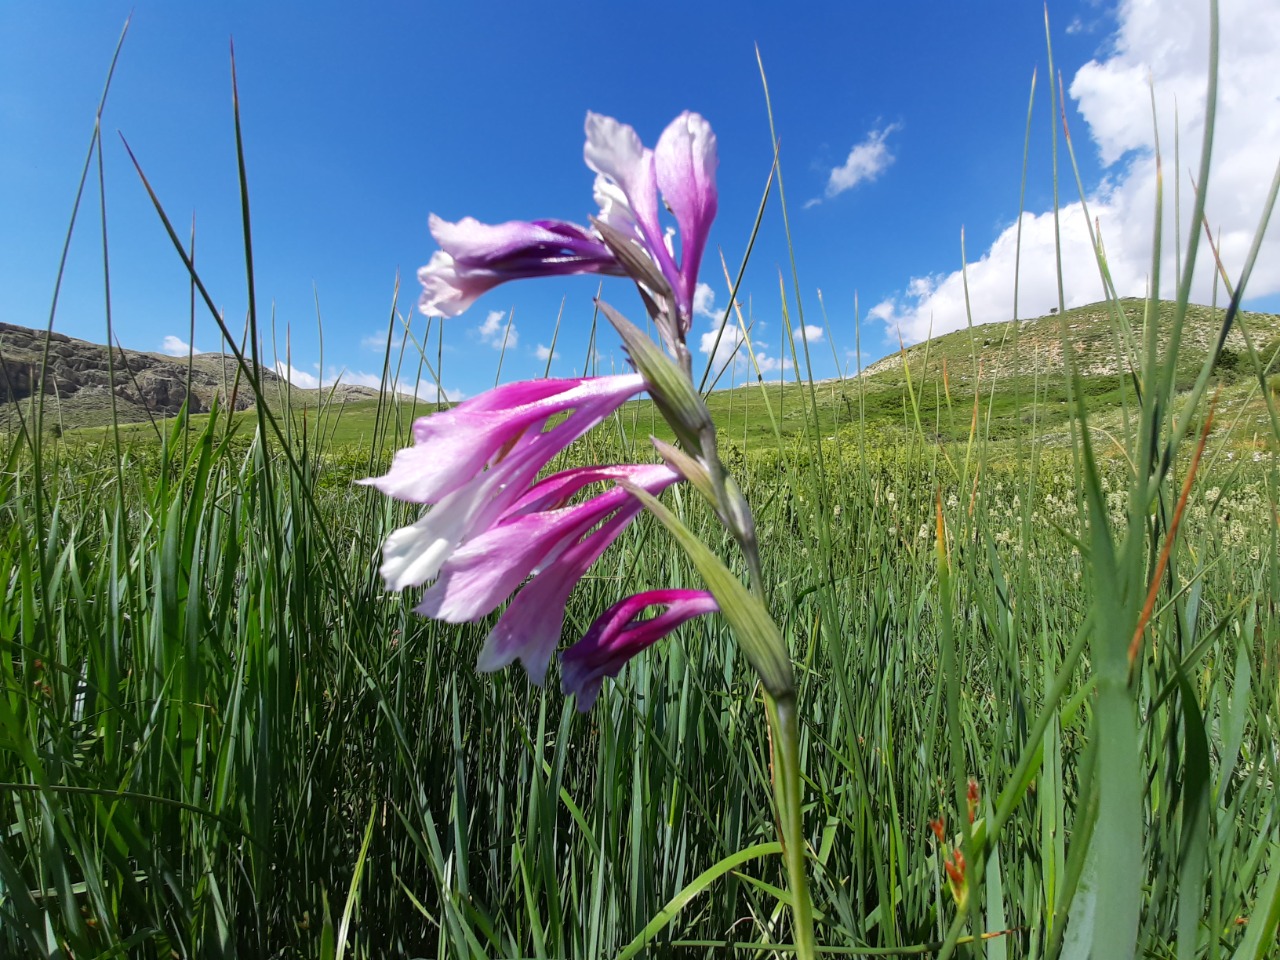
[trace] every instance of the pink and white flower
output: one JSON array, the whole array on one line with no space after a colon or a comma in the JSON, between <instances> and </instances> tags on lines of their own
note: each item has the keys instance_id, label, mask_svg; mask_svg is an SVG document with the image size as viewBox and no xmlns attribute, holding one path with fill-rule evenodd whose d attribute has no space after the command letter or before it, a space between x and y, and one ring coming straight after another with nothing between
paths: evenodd
<instances>
[{"instance_id":1,"label":"pink and white flower","mask_svg":"<svg viewBox=\"0 0 1280 960\"><path fill-rule=\"evenodd\" d=\"M424 292L419 305L423 313L451 317L461 314L484 293L503 282L531 277L593 273L623 275L623 269L605 244L587 228L559 220L513 221L496 225L483 224L470 217L452 224L432 214L429 220L430 231L440 247L418 274Z\"/></svg>"},{"instance_id":2,"label":"pink and white flower","mask_svg":"<svg viewBox=\"0 0 1280 960\"><path fill-rule=\"evenodd\" d=\"M381 573L389 589L398 590L434 579L457 548L496 522L523 495L542 469L573 441L584 435L645 386L643 378L635 374L607 377L532 381L505 385L414 422L414 445L398 452L387 475L361 481L398 500L435 505L419 522L393 531L384 545ZM568 412L564 420L547 430L549 419Z\"/></svg>"},{"instance_id":3,"label":"pink and white flower","mask_svg":"<svg viewBox=\"0 0 1280 960\"><path fill-rule=\"evenodd\" d=\"M477 668L494 671L519 659L534 682L541 683L563 631L565 605L575 585L643 508L638 496L655 495L683 477L669 466L630 464L575 468L538 480L539 475L558 454L636 394L652 387L641 375L534 381L502 386L414 423L412 446L397 453L387 474L362 481L397 499L430 506L423 518L388 535L380 571L389 590L427 586L416 612L451 623L479 620L511 598L479 653ZM590 273L630 276L639 286L668 346L676 353L690 329L698 269L716 209L716 137L703 117L686 111L669 124L653 150L645 147L632 127L589 112L583 160L596 175L594 193L601 210L590 228L560 220L512 221L491 226L467 217L453 224L432 214L429 227L440 248L418 274L423 287L420 309L429 315L456 316L498 283L529 277ZM604 676L615 676L625 660L691 617L718 609L708 593L658 590L615 603L567 655L565 689L579 694L583 710L594 701ZM667 230L660 219L661 200L672 213L677 230ZM636 617L652 605L665 610L647 621ZM607 488L583 499L585 490L604 484ZM670 404L663 388L654 399ZM671 242L678 231L679 260Z\"/></svg>"},{"instance_id":4,"label":"pink and white flower","mask_svg":"<svg viewBox=\"0 0 1280 960\"><path fill-rule=\"evenodd\" d=\"M540 684L562 635L565 605L577 582L643 508L620 481L655 495L682 477L662 464L629 464L573 468L536 480L551 459L646 386L639 375L568 380L542 380L503 386L417 421L413 426L414 446L398 452L387 475L362 481L399 500L432 505L421 520L391 532L384 545L381 572L389 590L430 584L415 612L451 623L479 620L514 595L480 651L477 668L489 672L519 660L533 681ZM586 489L609 483L609 487L580 502L574 502ZM548 429L551 418L568 413L563 420Z\"/></svg>"},{"instance_id":5,"label":"pink and white flower","mask_svg":"<svg viewBox=\"0 0 1280 960\"><path fill-rule=\"evenodd\" d=\"M670 285L681 340L691 325L698 270L718 201L715 177L718 160L715 136L705 118L686 110L663 131L655 150L644 147L634 129L611 118L588 112L584 161L596 175L594 194L600 209L597 220L630 238ZM500 283L521 278L588 273L626 275L628 271L595 230L561 220L515 221L489 226L469 217L452 224L432 215L429 227L440 248L418 274L424 290L419 308L428 315L455 316L466 310L478 297ZM681 244L678 264L658 215L660 194L675 218Z\"/></svg>"}]
</instances>

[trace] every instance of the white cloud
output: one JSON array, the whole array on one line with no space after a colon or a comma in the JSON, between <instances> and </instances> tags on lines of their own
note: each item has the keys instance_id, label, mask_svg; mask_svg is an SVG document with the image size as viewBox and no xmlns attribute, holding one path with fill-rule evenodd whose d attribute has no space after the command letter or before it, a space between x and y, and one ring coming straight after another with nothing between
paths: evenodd
<instances>
[{"instance_id":1,"label":"white cloud","mask_svg":"<svg viewBox=\"0 0 1280 960\"><path fill-rule=\"evenodd\" d=\"M179 337L172 335L166 335L163 339L160 352L170 356L186 356L190 354L199 354L205 351L193 347Z\"/></svg>"},{"instance_id":2,"label":"white cloud","mask_svg":"<svg viewBox=\"0 0 1280 960\"><path fill-rule=\"evenodd\" d=\"M361 342L361 346L366 349L381 352L385 351L388 341L388 335L386 329L362 338Z\"/></svg>"},{"instance_id":3,"label":"white cloud","mask_svg":"<svg viewBox=\"0 0 1280 960\"><path fill-rule=\"evenodd\" d=\"M275 365L275 372L295 387L303 389L316 389L322 385L321 378L293 367L283 361L277 361Z\"/></svg>"},{"instance_id":4,"label":"white cloud","mask_svg":"<svg viewBox=\"0 0 1280 960\"><path fill-rule=\"evenodd\" d=\"M276 361L275 372L296 387L303 389L329 388L337 384L361 386L376 390L383 389L384 379L381 374L350 370L330 366L322 377L290 366L282 361ZM455 402L464 398L466 393L445 387L439 389L435 381L423 378L415 381L402 378L393 383L394 392L434 402L438 395Z\"/></svg>"},{"instance_id":5,"label":"white cloud","mask_svg":"<svg viewBox=\"0 0 1280 960\"><path fill-rule=\"evenodd\" d=\"M754 365L751 361L742 331L736 321L730 320L725 326L717 344L718 323L713 323L709 329L701 333L699 340L699 352L710 357L714 346L715 351L710 364L713 377L720 375L732 361L732 370L727 373L738 381L746 378L755 379L757 366L762 375L785 372L793 367L789 359L779 359L769 355L759 339L765 328L764 322L756 322L752 328L752 346L756 351ZM821 337L821 329L811 325L807 327L812 342ZM817 331L817 336L813 336L813 331Z\"/></svg>"},{"instance_id":6,"label":"white cloud","mask_svg":"<svg viewBox=\"0 0 1280 960\"><path fill-rule=\"evenodd\" d=\"M887 323L891 333L898 332L906 343L914 343L967 325L964 276L957 270L951 274L912 278L903 297L884 300L870 309L869 316ZM1040 214L1024 213L1022 219L1022 247L1019 278L1019 317L1042 316L1058 305L1053 213ZM967 265L970 308L974 325L1013 317L1013 283L1017 230L1016 224L1004 230L982 258ZM1067 308L1101 300L1104 294L1081 206L1078 202L1060 210L1064 289ZM1123 294L1145 292L1145 272L1142 265L1118 258L1109 260L1114 279ZM1112 253L1104 224L1104 242ZM1090 213L1099 214L1100 207L1091 207Z\"/></svg>"},{"instance_id":7,"label":"white cloud","mask_svg":"<svg viewBox=\"0 0 1280 960\"><path fill-rule=\"evenodd\" d=\"M717 341L719 325L714 324L700 336L699 345L700 352L711 357L712 370L717 374L733 359L735 364L746 363L746 351L742 331L735 320L730 320L725 326Z\"/></svg>"},{"instance_id":8,"label":"white cloud","mask_svg":"<svg viewBox=\"0 0 1280 960\"><path fill-rule=\"evenodd\" d=\"M889 135L901 129L901 124L893 123L879 130L871 130L865 139L854 146L843 164L832 169L829 174L824 194L826 199L830 199L862 183L875 180L894 160L885 142ZM814 198L805 204L806 209L821 202L821 198Z\"/></svg>"},{"instance_id":9,"label":"white cloud","mask_svg":"<svg viewBox=\"0 0 1280 960\"><path fill-rule=\"evenodd\" d=\"M467 395L463 392L445 387L437 387L435 381L424 378L416 381L401 379L394 383L394 392L408 396L416 396L421 400L435 401L438 395L452 402L459 401ZM383 379L381 374L344 370L339 371L331 367L323 385L330 386L336 382L350 385L363 386L376 390L382 389Z\"/></svg>"},{"instance_id":10,"label":"white cloud","mask_svg":"<svg viewBox=\"0 0 1280 960\"><path fill-rule=\"evenodd\" d=\"M762 351L758 351L756 357L756 361L761 374L777 373L781 374L794 368L790 359L780 359L768 356Z\"/></svg>"},{"instance_id":11,"label":"white cloud","mask_svg":"<svg viewBox=\"0 0 1280 960\"><path fill-rule=\"evenodd\" d=\"M1089 216L1097 221L1113 281L1121 297L1146 295L1151 265L1156 171L1149 80L1154 84L1164 171L1164 204L1160 296L1173 297L1175 272L1174 177L1181 191L1181 239L1186 248L1192 202L1187 170L1196 170L1204 127L1204 97L1207 81L1207 8L1200 0L1125 0L1117 12L1118 27L1106 57L1080 67L1069 87L1108 175L1088 198ZM1221 52L1213 163L1210 173L1206 213L1215 235L1221 233L1220 252L1228 274L1237 276L1255 232L1259 213L1280 155L1280 71L1274 70L1274 51L1280 48L1280 6L1233 3L1221 7ZM905 293L884 300L869 311L912 342L966 325L962 277L957 273L913 278ZM1058 304L1052 210L1023 214L1018 315L1040 316ZM1010 319L1013 314L1013 284L1017 223L1004 231L967 271L974 324ZM1099 300L1103 293L1082 206L1078 201L1060 209L1065 303L1069 307ZM1254 297L1280 292L1280 232L1272 230L1265 242L1247 292ZM1207 303L1213 296L1213 255L1201 241L1192 288L1192 300ZM1179 113L1181 156L1177 171L1173 159L1175 99Z\"/></svg>"},{"instance_id":12,"label":"white cloud","mask_svg":"<svg viewBox=\"0 0 1280 960\"><path fill-rule=\"evenodd\" d=\"M796 333L803 339L811 344L819 342L823 339L824 333L824 329L816 325L808 324L796 329Z\"/></svg>"},{"instance_id":13,"label":"white cloud","mask_svg":"<svg viewBox=\"0 0 1280 960\"><path fill-rule=\"evenodd\" d=\"M716 318L715 299L715 292L711 285L700 281L696 286L693 301L693 311L695 315L711 318Z\"/></svg>"},{"instance_id":14,"label":"white cloud","mask_svg":"<svg viewBox=\"0 0 1280 960\"><path fill-rule=\"evenodd\" d=\"M553 352L550 347L540 343L535 346L535 356L540 361L544 361L558 359L560 355L558 351Z\"/></svg>"},{"instance_id":15,"label":"white cloud","mask_svg":"<svg viewBox=\"0 0 1280 960\"><path fill-rule=\"evenodd\" d=\"M503 311L495 310L488 313L483 323L477 328L477 332L483 343L495 349L514 348L518 343L518 332L513 322L509 324L505 322L507 314Z\"/></svg>"}]
</instances>

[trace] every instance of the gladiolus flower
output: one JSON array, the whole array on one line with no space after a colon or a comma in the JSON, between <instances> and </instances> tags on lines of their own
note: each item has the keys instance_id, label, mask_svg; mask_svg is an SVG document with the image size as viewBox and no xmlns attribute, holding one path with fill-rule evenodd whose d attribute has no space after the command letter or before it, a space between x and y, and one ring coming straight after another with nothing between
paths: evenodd
<instances>
[{"instance_id":1,"label":"gladiolus flower","mask_svg":"<svg viewBox=\"0 0 1280 960\"><path fill-rule=\"evenodd\" d=\"M596 542L602 550L622 529L595 528L632 505L632 496L624 489L615 485L585 502L569 506L559 505L583 487L595 482L625 480L655 494L681 478L664 465L624 465L576 469L557 474L539 483L489 527L453 552L415 612L450 622L473 621L493 611L536 570L539 576L552 576L563 569L562 554L584 538ZM551 505L541 506L550 498L542 488L553 488Z\"/></svg>"},{"instance_id":2,"label":"gladiolus flower","mask_svg":"<svg viewBox=\"0 0 1280 960\"><path fill-rule=\"evenodd\" d=\"M430 231L441 248L419 272L419 279L424 289L420 304L423 313L450 317L460 315L482 294L503 282L530 277L595 273L621 275L625 272L604 243L587 228L557 220L513 221L497 225L483 224L470 217L451 224L434 215L429 218Z\"/></svg>"},{"instance_id":3,"label":"gladiolus flower","mask_svg":"<svg viewBox=\"0 0 1280 960\"><path fill-rule=\"evenodd\" d=\"M419 419L413 426L414 446L398 451L388 474L363 481L397 500L435 505L419 522L392 532L384 545L381 572L389 590L398 590L433 580L456 549L497 522L528 488L540 471L563 449L601 422L627 399L645 389L639 374L609 377L533 381L502 386L453 407ZM546 430L550 418L570 410L568 417Z\"/></svg>"},{"instance_id":4,"label":"gladiolus flower","mask_svg":"<svg viewBox=\"0 0 1280 960\"><path fill-rule=\"evenodd\" d=\"M626 662L691 618L719 610L717 602L708 592L696 590L671 589L650 591L625 598L612 606L594 622L582 639L562 655L562 687L565 693L576 693L578 710L585 712L593 705L605 676L616 677ZM652 606L666 607L664 611L650 618L639 620L639 613Z\"/></svg>"},{"instance_id":5,"label":"gladiolus flower","mask_svg":"<svg viewBox=\"0 0 1280 960\"><path fill-rule=\"evenodd\" d=\"M431 583L415 612L452 623L480 620L515 594L488 637L478 657L477 669L492 672L519 659L533 681L540 684L562 634L565 604L576 583L641 510L639 501L618 481L655 495L682 477L663 464L596 466L568 469L534 482L551 459L646 386L640 375L567 380L545 380L505 385L414 423L414 446L398 452L387 475L362 481L398 499L433 506L419 522L393 531L384 545L381 572L389 590ZM631 630L605 669L615 674L623 661L621 649L637 652L693 615L716 607L688 600L682 591L658 592L652 596L673 596L667 613ZM580 503L571 503L586 488L605 482L613 485ZM597 675L585 703L592 703L601 683ZM562 421L548 429L550 418L567 413ZM665 600L644 600L636 610Z\"/></svg>"},{"instance_id":6,"label":"gladiolus flower","mask_svg":"<svg viewBox=\"0 0 1280 960\"><path fill-rule=\"evenodd\" d=\"M384 543L381 573L389 590L427 585L416 612L452 623L481 619L511 598L480 651L477 669L494 671L519 659L533 680L540 683L562 634L565 605L576 583L642 509L641 497L652 497L688 473L677 465L594 465L536 479L553 458L634 395L648 388L664 414L677 415L677 435L697 450L710 423L704 406L683 374L638 332L604 307L640 372L629 376L537 381L504 386L415 422L412 447L398 452L387 475L362 481L397 499L431 506L420 521L393 531ZM717 205L715 136L702 116L686 111L669 124L651 151L629 125L589 112L583 160L596 175L594 193L600 209L590 228L560 220L514 221L489 226L469 217L452 224L432 214L429 227L440 248L418 274L424 290L419 308L429 315L456 316L498 283L530 277L591 273L631 276L672 352L678 356L691 323L698 268ZM615 676L625 661L693 616L719 609L709 593L660 589L626 598L609 609L567 655L565 690L578 693L582 710L592 705L604 676ZM676 222L669 232L660 220L660 198ZM613 486L577 502L584 489L603 482ZM638 619L646 608L664 608L650 619ZM679 232L679 259L670 241Z\"/></svg>"},{"instance_id":7,"label":"gladiolus flower","mask_svg":"<svg viewBox=\"0 0 1280 960\"><path fill-rule=\"evenodd\" d=\"M418 273L424 289L419 308L428 315L455 316L466 310L479 296L503 282L530 277L591 273L631 276L649 289L656 275L670 291L648 289L656 300L673 300L676 328L664 334L682 340L690 327L699 266L719 200L714 178L718 161L715 136L704 117L685 111L664 130L654 151L643 146L633 127L591 112L586 119L585 163L597 174L593 193L600 207L595 230L561 220L515 221L489 226L468 217L453 224L432 215L429 229L441 248ZM640 276L601 237L606 227L618 232L657 268ZM676 259L659 218L659 194L675 218L680 239L680 263Z\"/></svg>"}]
</instances>

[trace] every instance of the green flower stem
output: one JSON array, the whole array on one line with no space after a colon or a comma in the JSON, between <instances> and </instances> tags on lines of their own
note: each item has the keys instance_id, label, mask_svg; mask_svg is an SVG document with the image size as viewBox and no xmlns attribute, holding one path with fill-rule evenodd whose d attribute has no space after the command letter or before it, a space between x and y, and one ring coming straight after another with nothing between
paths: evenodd
<instances>
[{"instance_id":1,"label":"green flower stem","mask_svg":"<svg viewBox=\"0 0 1280 960\"><path fill-rule=\"evenodd\" d=\"M812 906L807 885L806 846L803 827L802 787L798 721L794 694L776 699L765 690L764 699L769 724L772 761L772 779L777 812L779 833L792 901L795 956L804 960L812 960L816 955Z\"/></svg>"}]
</instances>

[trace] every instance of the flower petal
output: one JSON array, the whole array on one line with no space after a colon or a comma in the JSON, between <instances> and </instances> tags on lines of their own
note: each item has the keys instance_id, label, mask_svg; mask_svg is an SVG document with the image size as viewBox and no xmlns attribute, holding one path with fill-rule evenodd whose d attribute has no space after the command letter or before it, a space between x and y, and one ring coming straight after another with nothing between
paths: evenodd
<instances>
[{"instance_id":1,"label":"flower petal","mask_svg":"<svg viewBox=\"0 0 1280 960\"><path fill-rule=\"evenodd\" d=\"M398 591L411 586L418 586L437 577L443 565L475 529L484 529L493 509L501 509L497 501L510 474L521 469L522 464L514 463L504 470L486 471L469 484L441 498L438 503L414 524L397 529L388 536L382 548L383 561L379 571L388 590Z\"/></svg>"},{"instance_id":2,"label":"flower petal","mask_svg":"<svg viewBox=\"0 0 1280 960\"><path fill-rule=\"evenodd\" d=\"M621 267L605 245L587 228L560 220L512 221L491 226L469 217L452 224L432 214L429 222L432 234L441 248L417 274L424 289L419 308L425 315L456 316L466 310L481 294L503 282L527 277L589 273L622 274Z\"/></svg>"},{"instance_id":3,"label":"flower petal","mask_svg":"<svg viewBox=\"0 0 1280 960\"><path fill-rule=\"evenodd\" d=\"M494 285L485 277L460 271L453 257L442 251L437 250L426 265L419 269L418 277L423 289L418 308L424 315L450 317L460 315L480 296Z\"/></svg>"},{"instance_id":4,"label":"flower petal","mask_svg":"<svg viewBox=\"0 0 1280 960\"><path fill-rule=\"evenodd\" d=\"M655 178L664 198L680 226L682 287L679 291L682 315L686 320L691 316L692 300L701 258L712 222L716 214L718 201L715 178L718 159L716 138L709 123L700 114L685 111L663 131L655 151Z\"/></svg>"},{"instance_id":5,"label":"flower petal","mask_svg":"<svg viewBox=\"0 0 1280 960\"><path fill-rule=\"evenodd\" d=\"M593 705L605 676L615 677L628 660L690 619L719 609L714 597L706 591L670 589L650 591L625 598L612 606L594 622L582 639L562 654L562 690L577 695L578 710L585 712ZM665 610L650 619L636 619L642 611L652 606L665 606Z\"/></svg>"},{"instance_id":6,"label":"flower petal","mask_svg":"<svg viewBox=\"0 0 1280 960\"><path fill-rule=\"evenodd\" d=\"M415 612L450 622L466 622L485 616L503 602L532 572L584 536L627 501L631 494L616 485L587 501L567 508L557 506L583 486L598 481L624 479L655 494L681 478L664 465L625 465L612 467L589 468L567 471L544 480L518 501L499 521L455 550L441 571L439 580L429 589ZM529 507L549 501L558 508L533 510ZM551 487L550 494L540 488Z\"/></svg>"},{"instance_id":7,"label":"flower petal","mask_svg":"<svg viewBox=\"0 0 1280 960\"><path fill-rule=\"evenodd\" d=\"M593 197L600 209L596 219L603 222L627 235L643 239L643 232L637 222L636 217L622 188L605 174L597 174L593 187Z\"/></svg>"},{"instance_id":8,"label":"flower petal","mask_svg":"<svg viewBox=\"0 0 1280 960\"><path fill-rule=\"evenodd\" d=\"M530 381L505 385L416 421L413 428L414 446L398 451L387 474L359 481L402 501L431 503L459 488L516 446L535 445L543 456L538 470L569 444L603 420L628 398L644 390L646 382L637 374L601 377ZM574 412L557 426L543 433L543 427L552 416L570 410Z\"/></svg>"},{"instance_id":9,"label":"flower petal","mask_svg":"<svg viewBox=\"0 0 1280 960\"><path fill-rule=\"evenodd\" d=\"M659 222L658 185L655 175L654 152L644 147L634 129L610 117L588 112L585 127L586 137L584 160L589 168L606 179L602 185L598 177L595 189L596 199L602 202L600 220L625 232L636 234L674 290L679 282L679 271L663 240L663 231ZM609 180L615 184L625 200L625 211L615 191L609 189Z\"/></svg>"},{"instance_id":10,"label":"flower petal","mask_svg":"<svg viewBox=\"0 0 1280 960\"><path fill-rule=\"evenodd\" d=\"M561 636L566 603L574 587L590 567L643 508L633 496L601 528L567 549L553 563L539 573L515 596L486 639L477 661L477 670L484 672L497 671L519 658L531 681L540 685Z\"/></svg>"},{"instance_id":11,"label":"flower petal","mask_svg":"<svg viewBox=\"0 0 1280 960\"><path fill-rule=\"evenodd\" d=\"M615 119L588 111L585 124L586 142L584 146L584 161L591 170L613 181L628 198L630 208L641 217L652 216L656 221L657 211L656 185L652 180L651 154L643 145L634 128Z\"/></svg>"}]
</instances>

